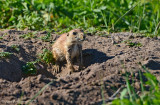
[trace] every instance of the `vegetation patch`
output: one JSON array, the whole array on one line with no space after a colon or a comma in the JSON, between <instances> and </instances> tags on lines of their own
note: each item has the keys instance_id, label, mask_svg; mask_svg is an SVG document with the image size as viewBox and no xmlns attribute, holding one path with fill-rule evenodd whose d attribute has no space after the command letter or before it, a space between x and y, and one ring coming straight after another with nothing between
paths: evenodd
<instances>
[{"instance_id":1,"label":"vegetation patch","mask_svg":"<svg viewBox=\"0 0 160 105\"><path fill-rule=\"evenodd\" d=\"M140 85L141 89L140 93L137 93L135 89L134 90L134 86L132 86L128 79L128 77L126 77L126 88L122 89L124 90L122 91L119 99L115 99L112 103L114 105L159 105L160 103L160 91L159 87L160 83L155 76L150 73L145 67L142 68L144 68L146 72L142 74L144 74L144 75L147 79L147 81L145 82L143 81L141 72L139 72L140 80ZM145 86L148 86L149 88L149 92L148 89L145 89Z\"/></svg>"},{"instance_id":2,"label":"vegetation patch","mask_svg":"<svg viewBox=\"0 0 160 105\"><path fill-rule=\"evenodd\" d=\"M152 38L154 38L158 37L158 35L150 34L147 33L141 36Z\"/></svg>"},{"instance_id":3,"label":"vegetation patch","mask_svg":"<svg viewBox=\"0 0 160 105\"><path fill-rule=\"evenodd\" d=\"M28 33L26 34L20 35L20 38L28 39L35 38L37 37L33 34L35 33Z\"/></svg>"},{"instance_id":4,"label":"vegetation patch","mask_svg":"<svg viewBox=\"0 0 160 105\"><path fill-rule=\"evenodd\" d=\"M19 52L20 50L19 46L17 45L11 45L11 49L13 49L15 51Z\"/></svg>"},{"instance_id":5,"label":"vegetation patch","mask_svg":"<svg viewBox=\"0 0 160 105\"><path fill-rule=\"evenodd\" d=\"M0 39L3 39L2 35L1 37L0 35Z\"/></svg>"},{"instance_id":6,"label":"vegetation patch","mask_svg":"<svg viewBox=\"0 0 160 105\"><path fill-rule=\"evenodd\" d=\"M43 49L43 53L39 54L39 57L40 61L44 62L48 64L54 64L55 63L53 57L52 52L47 49Z\"/></svg>"},{"instance_id":7,"label":"vegetation patch","mask_svg":"<svg viewBox=\"0 0 160 105\"><path fill-rule=\"evenodd\" d=\"M54 64L54 60L53 57L52 52L47 49L43 49L43 53L39 54L38 60L37 58L36 60L31 62L27 62L22 68L23 73L29 75L33 75L37 74L37 69L35 65L36 63L43 62L47 64Z\"/></svg>"},{"instance_id":8,"label":"vegetation patch","mask_svg":"<svg viewBox=\"0 0 160 105\"><path fill-rule=\"evenodd\" d=\"M14 53L6 52L0 52L0 58L9 58L11 54L12 55Z\"/></svg>"},{"instance_id":9,"label":"vegetation patch","mask_svg":"<svg viewBox=\"0 0 160 105\"><path fill-rule=\"evenodd\" d=\"M38 62L36 61L32 61L34 62L27 62L26 65L25 64L22 68L23 73L29 75L33 75L37 74L37 70L35 64L36 63Z\"/></svg>"},{"instance_id":10,"label":"vegetation patch","mask_svg":"<svg viewBox=\"0 0 160 105\"><path fill-rule=\"evenodd\" d=\"M42 0L38 1L34 0L26 0L22 2L21 0L0 0L0 17L2 17L0 23L0 28L11 28L24 29L26 28L32 30L40 30L53 29L57 31L65 29L81 28L86 29L90 32L94 32L97 30L105 30L108 32L123 31L138 32L151 33L155 35L160 33L159 26L160 28L160 4L159 0L103 0L80 0L82 1L74 0L65 1L63 0Z\"/></svg>"},{"instance_id":11,"label":"vegetation patch","mask_svg":"<svg viewBox=\"0 0 160 105\"><path fill-rule=\"evenodd\" d=\"M127 46L132 47L141 47L143 45L139 42L133 42L130 40L125 40L124 43L126 43Z\"/></svg>"},{"instance_id":12,"label":"vegetation patch","mask_svg":"<svg viewBox=\"0 0 160 105\"><path fill-rule=\"evenodd\" d=\"M46 42L50 42L51 40L51 33L49 32L50 33L46 33L48 34L42 37L39 38L43 40L42 41Z\"/></svg>"}]
</instances>

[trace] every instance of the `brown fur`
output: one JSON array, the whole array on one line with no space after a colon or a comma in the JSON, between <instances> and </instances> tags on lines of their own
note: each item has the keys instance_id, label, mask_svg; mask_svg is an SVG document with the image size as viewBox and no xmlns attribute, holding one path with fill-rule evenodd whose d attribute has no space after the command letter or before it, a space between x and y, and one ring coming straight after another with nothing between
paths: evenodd
<instances>
[{"instance_id":1,"label":"brown fur","mask_svg":"<svg viewBox=\"0 0 160 105\"><path fill-rule=\"evenodd\" d=\"M76 57L79 65L79 70L81 69L83 64L82 53L82 40L83 42L85 35L84 37L84 33L83 30L78 29L74 29L72 30L67 33L62 34L56 41L53 45L52 48L53 57L55 60L55 64L56 62L54 70L56 73L60 72L60 62L66 60L67 62L67 68L71 71L69 72L74 72L75 70L73 66L73 58Z\"/></svg>"}]
</instances>

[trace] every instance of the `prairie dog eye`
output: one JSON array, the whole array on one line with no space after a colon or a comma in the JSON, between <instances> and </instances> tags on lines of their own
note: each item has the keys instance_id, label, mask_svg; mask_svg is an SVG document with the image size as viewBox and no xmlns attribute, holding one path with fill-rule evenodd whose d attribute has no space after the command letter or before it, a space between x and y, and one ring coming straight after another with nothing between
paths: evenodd
<instances>
[{"instance_id":1,"label":"prairie dog eye","mask_svg":"<svg viewBox=\"0 0 160 105\"><path fill-rule=\"evenodd\" d=\"M77 32L73 32L73 35L77 35Z\"/></svg>"}]
</instances>

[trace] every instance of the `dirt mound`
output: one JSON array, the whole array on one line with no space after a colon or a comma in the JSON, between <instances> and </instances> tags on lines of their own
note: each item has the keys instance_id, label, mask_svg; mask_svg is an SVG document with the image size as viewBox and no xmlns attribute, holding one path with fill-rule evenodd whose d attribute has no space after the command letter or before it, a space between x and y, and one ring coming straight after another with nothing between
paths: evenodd
<instances>
[{"instance_id":1,"label":"dirt mound","mask_svg":"<svg viewBox=\"0 0 160 105\"><path fill-rule=\"evenodd\" d=\"M11 53L8 58L0 58L0 100L2 100L0 104L15 104L20 103L24 104L30 101L33 96L48 83L50 84L31 104L74 104L102 104L102 93L105 99L111 96L120 87L125 84L125 80L122 75L124 72L128 71L135 76L135 81L138 82L138 76L136 72L142 68L138 65L140 63L151 69L152 73L159 77L160 71L160 39L156 38L148 38L135 35L137 34L127 33L118 33L109 35L105 37L87 35L86 39L83 44L83 56L85 69L78 72L72 73L71 75L67 74L66 64L64 64L60 73L56 74L52 73L53 69L52 65L41 64L37 64L38 74L33 76L24 77L22 70L22 66L26 64L26 62L35 61L37 58L38 54L42 53L43 49L46 48L50 50L52 44L56 39L59 36L51 32L51 40L47 41L42 40L42 37L44 37L49 33L45 32L20 31L12 30L5 30L0 32L0 36L3 36L0 40L0 52L7 52ZM25 34L32 35L27 33L34 33L34 36L24 36ZM13 46L14 45L18 46L18 50L14 49ZM74 65L77 69L76 61Z\"/></svg>"}]
</instances>

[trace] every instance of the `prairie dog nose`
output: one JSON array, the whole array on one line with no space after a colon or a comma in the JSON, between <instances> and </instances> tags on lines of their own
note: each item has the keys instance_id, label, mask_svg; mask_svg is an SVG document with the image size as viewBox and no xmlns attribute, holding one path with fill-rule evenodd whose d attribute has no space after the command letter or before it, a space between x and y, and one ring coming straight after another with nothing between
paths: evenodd
<instances>
[{"instance_id":1,"label":"prairie dog nose","mask_svg":"<svg viewBox=\"0 0 160 105\"><path fill-rule=\"evenodd\" d=\"M79 39L81 40L85 39L84 38L83 34L79 34Z\"/></svg>"},{"instance_id":2,"label":"prairie dog nose","mask_svg":"<svg viewBox=\"0 0 160 105\"><path fill-rule=\"evenodd\" d=\"M81 40L84 41L85 39L85 34L81 34Z\"/></svg>"}]
</instances>

